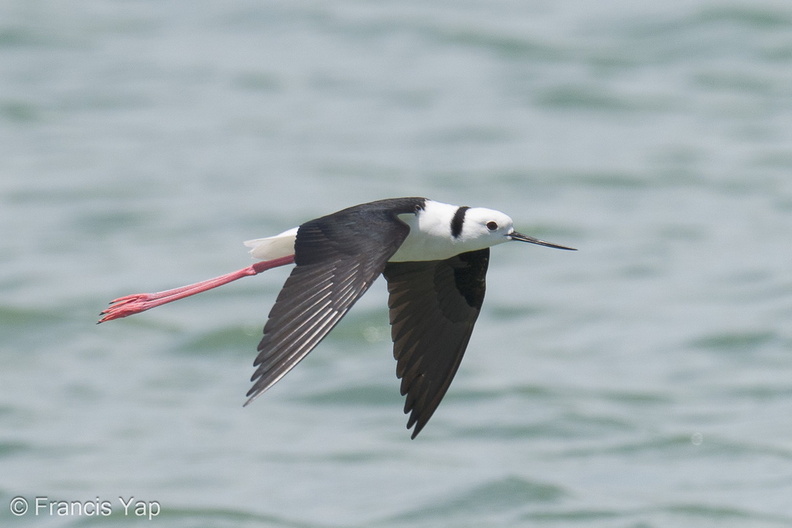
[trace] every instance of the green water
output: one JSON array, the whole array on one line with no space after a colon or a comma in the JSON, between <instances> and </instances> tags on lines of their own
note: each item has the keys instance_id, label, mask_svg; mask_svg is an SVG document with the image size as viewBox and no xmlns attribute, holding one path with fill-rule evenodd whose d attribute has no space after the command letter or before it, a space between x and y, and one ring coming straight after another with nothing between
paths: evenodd
<instances>
[{"instance_id":1,"label":"green water","mask_svg":"<svg viewBox=\"0 0 792 528\"><path fill-rule=\"evenodd\" d=\"M190 2L6 2L0 8L0 341L0 523L4 526L105 526L130 522L165 527L679 527L779 527L792 525L792 299L790 227L792 222L792 8L783 3L685 1L654 4L622 2ZM273 234L349 205L386 197L414 196L505 210L523 232L580 249L576 254L517 244L493 249L484 308L461 369L438 411L416 440L410 441L389 344L384 280L376 285L310 357L252 406L242 409L261 328L288 270L278 270L124 320L95 326L98 313L114 296L169 288L241 268L250 262L240 241Z\"/></svg>"}]
</instances>

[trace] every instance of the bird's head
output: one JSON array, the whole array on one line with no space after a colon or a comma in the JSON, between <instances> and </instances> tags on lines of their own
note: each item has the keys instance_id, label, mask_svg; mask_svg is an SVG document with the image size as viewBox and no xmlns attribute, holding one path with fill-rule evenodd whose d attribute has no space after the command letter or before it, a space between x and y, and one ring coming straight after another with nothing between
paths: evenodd
<instances>
[{"instance_id":1,"label":"bird's head","mask_svg":"<svg viewBox=\"0 0 792 528\"><path fill-rule=\"evenodd\" d=\"M514 230L512 219L507 215L499 211L485 208L471 208L466 211L463 225L459 238L463 243L471 245L481 245L480 249L511 241L517 241L530 243L558 249L575 250L574 248L553 244L518 232Z\"/></svg>"}]
</instances>

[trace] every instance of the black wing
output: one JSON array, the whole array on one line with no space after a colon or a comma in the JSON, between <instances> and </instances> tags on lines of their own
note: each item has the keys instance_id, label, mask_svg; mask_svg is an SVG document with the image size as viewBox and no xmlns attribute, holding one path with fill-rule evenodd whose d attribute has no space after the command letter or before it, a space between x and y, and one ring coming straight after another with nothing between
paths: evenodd
<instances>
[{"instance_id":1,"label":"black wing","mask_svg":"<svg viewBox=\"0 0 792 528\"><path fill-rule=\"evenodd\" d=\"M406 428L416 425L411 438L415 438L428 421L444 396L459 366L468 343L485 294L485 279L489 257L489 248L458 255L442 261L388 263L383 273L388 282L391 331L397 363L397 375L401 380L401 394L406 396L404 412L410 414Z\"/></svg>"},{"instance_id":2,"label":"black wing","mask_svg":"<svg viewBox=\"0 0 792 528\"><path fill-rule=\"evenodd\" d=\"M383 270L387 261L398 249L409 232L409 226L398 219L397 214L412 213L424 205L422 198L381 201L354 207L303 224L298 230L295 243L295 267L280 292L269 316L254 364L257 368L250 380L255 382L248 392L246 405L273 385L302 360L330 331L370 286Z\"/></svg>"}]
</instances>

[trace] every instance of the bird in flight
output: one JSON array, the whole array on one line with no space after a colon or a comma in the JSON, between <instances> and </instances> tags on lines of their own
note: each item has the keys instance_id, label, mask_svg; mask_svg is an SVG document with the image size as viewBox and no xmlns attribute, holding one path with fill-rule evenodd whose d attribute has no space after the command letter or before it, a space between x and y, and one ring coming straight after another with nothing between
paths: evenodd
<instances>
[{"instance_id":1,"label":"bird in flight","mask_svg":"<svg viewBox=\"0 0 792 528\"><path fill-rule=\"evenodd\" d=\"M246 405L270 388L311 352L382 273L387 282L390 324L401 394L406 397L404 412L409 415L407 429L414 427L411 438L415 438L427 423L447 391L463 357L484 299L490 247L514 240L560 249L575 250L515 232L511 217L492 209L451 205L419 197L385 199L354 206L307 222L275 236L245 242L258 262L234 272L194 284L157 293L135 294L115 299L101 314L100 323L132 315L279 266L295 264L270 311L258 349Z\"/></svg>"}]
</instances>

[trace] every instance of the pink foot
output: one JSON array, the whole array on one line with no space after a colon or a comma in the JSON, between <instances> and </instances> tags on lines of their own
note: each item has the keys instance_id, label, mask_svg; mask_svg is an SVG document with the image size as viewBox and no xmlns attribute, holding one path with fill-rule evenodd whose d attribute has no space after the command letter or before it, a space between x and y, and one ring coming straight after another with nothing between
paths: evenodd
<instances>
[{"instance_id":1,"label":"pink foot","mask_svg":"<svg viewBox=\"0 0 792 528\"><path fill-rule=\"evenodd\" d=\"M291 255L282 258L258 262L246 268L224 275L193 284L173 289L155 293L143 293L124 296L113 300L107 308L100 313L101 317L97 324L139 313L155 307L217 287L247 276L255 275L268 269L293 263L295 257Z\"/></svg>"}]
</instances>

